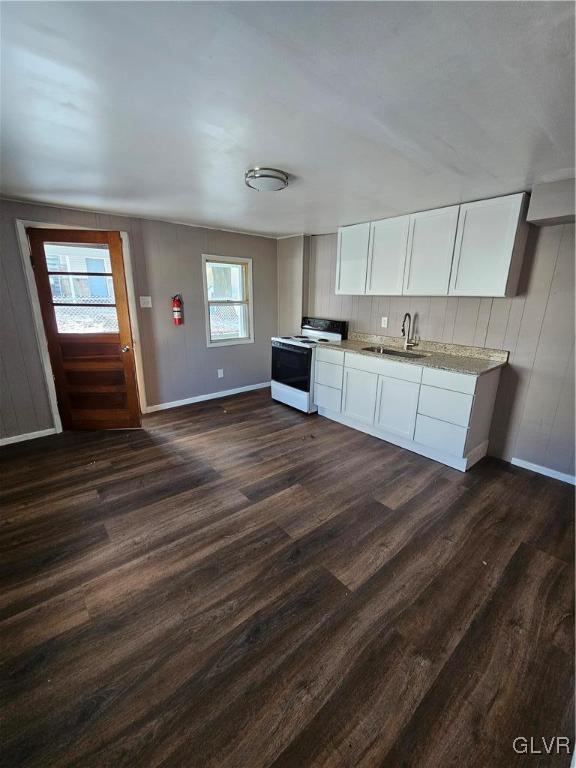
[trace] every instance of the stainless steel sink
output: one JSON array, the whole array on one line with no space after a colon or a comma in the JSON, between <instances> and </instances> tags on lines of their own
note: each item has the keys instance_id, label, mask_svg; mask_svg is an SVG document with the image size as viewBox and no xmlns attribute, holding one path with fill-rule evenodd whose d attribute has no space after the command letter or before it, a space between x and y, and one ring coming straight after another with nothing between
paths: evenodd
<instances>
[{"instance_id":1,"label":"stainless steel sink","mask_svg":"<svg viewBox=\"0 0 576 768\"><path fill-rule=\"evenodd\" d=\"M362 351L366 351L383 355L386 355L404 358L416 359L428 356L426 353L421 353L377 346L364 347Z\"/></svg>"}]
</instances>

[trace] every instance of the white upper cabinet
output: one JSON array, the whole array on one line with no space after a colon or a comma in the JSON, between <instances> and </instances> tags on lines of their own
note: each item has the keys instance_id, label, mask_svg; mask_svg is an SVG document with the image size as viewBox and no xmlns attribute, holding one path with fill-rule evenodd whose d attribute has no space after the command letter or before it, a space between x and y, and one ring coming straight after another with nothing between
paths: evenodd
<instances>
[{"instance_id":1,"label":"white upper cabinet","mask_svg":"<svg viewBox=\"0 0 576 768\"><path fill-rule=\"evenodd\" d=\"M370 242L366 287L366 294L373 295L401 295L403 288L403 280L408 240L410 216L401 216L371 223Z\"/></svg>"},{"instance_id":2,"label":"white upper cabinet","mask_svg":"<svg viewBox=\"0 0 576 768\"><path fill-rule=\"evenodd\" d=\"M404 295L440 296L448 294L452 261L460 206L452 206L414 214L410 217L410 226L407 257L404 275Z\"/></svg>"},{"instance_id":3,"label":"white upper cabinet","mask_svg":"<svg viewBox=\"0 0 576 768\"><path fill-rule=\"evenodd\" d=\"M479 296L492 297L514 296L517 290L528 229L526 218L528 194L521 193L340 228L338 234L336 294L361 295Z\"/></svg>"},{"instance_id":4,"label":"white upper cabinet","mask_svg":"<svg viewBox=\"0 0 576 768\"><path fill-rule=\"evenodd\" d=\"M366 284L366 277L370 231L370 222L339 228L338 235L337 258L336 294L361 295L365 294Z\"/></svg>"},{"instance_id":5,"label":"white upper cabinet","mask_svg":"<svg viewBox=\"0 0 576 768\"><path fill-rule=\"evenodd\" d=\"M463 296L501 296L514 295L517 288L528 226L524 222L524 213L527 202L527 194L522 193L513 195L461 205L449 294Z\"/></svg>"}]
</instances>

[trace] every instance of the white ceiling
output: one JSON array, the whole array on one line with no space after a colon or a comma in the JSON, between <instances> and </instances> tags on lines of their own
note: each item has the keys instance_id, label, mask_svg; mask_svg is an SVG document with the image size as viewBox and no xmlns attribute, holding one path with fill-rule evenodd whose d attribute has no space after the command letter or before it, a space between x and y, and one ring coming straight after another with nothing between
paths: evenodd
<instances>
[{"instance_id":1,"label":"white ceiling","mask_svg":"<svg viewBox=\"0 0 576 768\"><path fill-rule=\"evenodd\" d=\"M273 234L330 232L345 224L530 188L534 182L570 178L574 173L574 5L569 2L319 3L314 2L216 3L15 2L2 4L2 193L7 196L83 208ZM282 168L296 177L286 191L264 195L244 187L243 172L254 163Z\"/></svg>"}]
</instances>

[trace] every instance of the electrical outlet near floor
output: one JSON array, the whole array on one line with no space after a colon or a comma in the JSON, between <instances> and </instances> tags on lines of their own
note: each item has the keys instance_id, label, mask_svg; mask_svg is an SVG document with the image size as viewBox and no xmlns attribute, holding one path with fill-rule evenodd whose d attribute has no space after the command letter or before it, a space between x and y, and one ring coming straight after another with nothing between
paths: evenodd
<instances>
[{"instance_id":1,"label":"electrical outlet near floor","mask_svg":"<svg viewBox=\"0 0 576 768\"><path fill-rule=\"evenodd\" d=\"M383 317L385 316L381 317L381 327L383 328L387 328L388 326L388 317Z\"/></svg>"},{"instance_id":2,"label":"electrical outlet near floor","mask_svg":"<svg viewBox=\"0 0 576 768\"><path fill-rule=\"evenodd\" d=\"M224 377L224 373L223 369L217 369L217 372L218 378L222 378Z\"/></svg>"}]
</instances>

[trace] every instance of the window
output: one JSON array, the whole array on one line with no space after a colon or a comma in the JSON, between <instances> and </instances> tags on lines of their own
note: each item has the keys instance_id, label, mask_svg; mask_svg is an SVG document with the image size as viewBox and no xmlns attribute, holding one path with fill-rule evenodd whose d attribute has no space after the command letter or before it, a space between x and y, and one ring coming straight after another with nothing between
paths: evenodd
<instances>
[{"instance_id":1,"label":"window","mask_svg":"<svg viewBox=\"0 0 576 768\"><path fill-rule=\"evenodd\" d=\"M111 262L108 246L99 244L52 243L44 242L44 252L58 333L118 333L119 328L115 300Z\"/></svg>"},{"instance_id":2,"label":"window","mask_svg":"<svg viewBox=\"0 0 576 768\"><path fill-rule=\"evenodd\" d=\"M252 260L247 258L225 258L203 255L204 290L206 310L207 346L228 345L253 342L252 283Z\"/></svg>"}]
</instances>

